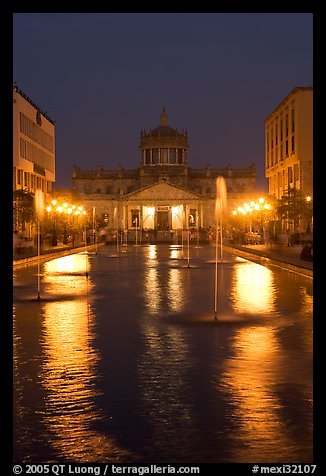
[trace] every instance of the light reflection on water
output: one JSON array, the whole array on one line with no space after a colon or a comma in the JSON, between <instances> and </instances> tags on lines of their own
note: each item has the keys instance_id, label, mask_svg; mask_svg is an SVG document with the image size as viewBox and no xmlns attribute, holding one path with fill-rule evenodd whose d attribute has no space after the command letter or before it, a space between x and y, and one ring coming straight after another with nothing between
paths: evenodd
<instances>
[{"instance_id":1,"label":"light reflection on water","mask_svg":"<svg viewBox=\"0 0 326 476\"><path fill-rule=\"evenodd\" d=\"M17 442L15 452L19 461L129 461L175 462L266 461L311 461L312 405L312 289L310 280L248 262L230 259L219 267L219 307L230 314L229 324L201 325L202 315L211 304L214 248L202 248L194 258L196 266L192 269L177 267L171 260L173 248L152 245L128 251L121 260L104 260L110 251L104 248L95 256L80 254L54 260L43 265L42 295L52 298L43 302L14 306L14 358ZM30 287L35 278L29 269L16 272L22 285L17 289L18 297L24 295L24 286ZM232 326L232 316L247 315L247 320L235 320ZM85 278L85 269L91 272Z\"/></svg>"},{"instance_id":2,"label":"light reflection on water","mask_svg":"<svg viewBox=\"0 0 326 476\"><path fill-rule=\"evenodd\" d=\"M243 312L255 314L255 315L260 314L273 313L275 309L275 288L273 276L273 272L268 268L252 262L246 261L235 267L233 284L232 301L233 307L236 312Z\"/></svg>"},{"instance_id":3,"label":"light reflection on water","mask_svg":"<svg viewBox=\"0 0 326 476\"><path fill-rule=\"evenodd\" d=\"M293 374L304 360L300 355L296 356L299 362L294 365L289 361L280 341L277 328L273 327L258 327L237 330L233 338L233 355L226 360L221 382L216 383L218 388L224 388L228 395L231 408L230 415L237 423L237 429L232 435L232 447L236 448L233 459L242 462L254 461L258 463L284 461L284 457L278 453L281 448L287 448L287 461L296 461L298 441L311 444L311 422L303 410L296 423L301 432L297 433L284 417L284 403L282 399L283 388L288 385L292 392L291 386ZM310 379L305 388L301 384L293 393L294 402L287 402L289 407L297 405L297 400L301 400L302 408L306 406L312 411L311 405L312 399L312 384ZM300 455L300 462L311 462L311 452L307 449L303 449Z\"/></svg>"},{"instance_id":4,"label":"light reflection on water","mask_svg":"<svg viewBox=\"0 0 326 476\"><path fill-rule=\"evenodd\" d=\"M162 297L161 294L161 288L159 280L159 273L157 268L147 268L145 275L145 287L144 291L145 297L145 301L148 308L148 312L151 314L157 314L160 310L160 305Z\"/></svg>"},{"instance_id":5,"label":"light reflection on water","mask_svg":"<svg viewBox=\"0 0 326 476\"><path fill-rule=\"evenodd\" d=\"M274 392L273 387L275 369L279 367L280 351L280 346L275 333L275 329L259 327L251 329L242 329L236 332L233 341L233 346L235 358L231 357L226 363L222 382L230 396L232 417L237 421L238 425L233 437L239 445L237 457L241 462L244 457L259 462L259 455L264 454L263 461L267 461L270 453L273 461L278 447L288 447L290 442L286 430L286 426L280 417L279 413L281 406ZM241 441L246 443L245 449L241 446Z\"/></svg>"},{"instance_id":6,"label":"light reflection on water","mask_svg":"<svg viewBox=\"0 0 326 476\"><path fill-rule=\"evenodd\" d=\"M43 385L47 392L43 421L52 434L51 440L54 448L58 454L69 460L79 462L87 460L95 462L104 458L109 454L114 460L119 461L122 451L109 437L91 427L101 416L100 410L95 406L94 399L98 393L95 383L96 379L96 366L99 356L93 345L94 335L93 323L94 316L86 299L77 301L46 303L44 311L44 363L40 375Z\"/></svg>"},{"instance_id":7,"label":"light reflection on water","mask_svg":"<svg viewBox=\"0 0 326 476\"><path fill-rule=\"evenodd\" d=\"M163 331L156 326L148 323L142 328L143 334L144 350L139 358L137 367L141 392L142 406L142 412L146 419L151 430L149 439L145 437L144 447L154 445L157 449L162 448L171 451L171 447L175 447L187 440L186 435L194 424L191 405L185 402L184 397L188 390L188 386L185 376L186 370L192 365L188 358L188 347L183 337L183 332L179 329L170 327ZM174 425L177 420L178 426Z\"/></svg>"},{"instance_id":8,"label":"light reflection on water","mask_svg":"<svg viewBox=\"0 0 326 476\"><path fill-rule=\"evenodd\" d=\"M168 304L172 312L182 312L185 300L184 291L184 285L182 279L182 275L181 277L182 270L173 268L169 270L168 277L167 292Z\"/></svg>"}]
</instances>

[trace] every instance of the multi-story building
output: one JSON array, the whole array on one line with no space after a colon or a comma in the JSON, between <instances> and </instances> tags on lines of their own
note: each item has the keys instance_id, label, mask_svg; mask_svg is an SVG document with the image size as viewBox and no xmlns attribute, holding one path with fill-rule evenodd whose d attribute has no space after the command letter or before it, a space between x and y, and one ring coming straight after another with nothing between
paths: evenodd
<instances>
[{"instance_id":1,"label":"multi-story building","mask_svg":"<svg viewBox=\"0 0 326 476\"><path fill-rule=\"evenodd\" d=\"M312 196L313 192L313 87L296 87L289 93L269 116L264 120L265 130L265 157L266 177L269 181L269 194L274 196L279 199L286 194L289 189L294 188L301 190L308 195Z\"/></svg>"},{"instance_id":2,"label":"multi-story building","mask_svg":"<svg viewBox=\"0 0 326 476\"><path fill-rule=\"evenodd\" d=\"M94 170L83 170L75 166L73 170L72 179L74 188L82 196L89 208L96 208L96 214L107 221L109 228L130 230L138 227L162 231L179 229L185 226L204 228L215 225L216 177L224 176L227 190L229 210L243 201L255 198L256 190L256 168L255 163L246 168L214 168L210 164L200 170L188 167L188 135L186 130L180 131L169 126L167 114L163 108L160 118L160 125L148 131L142 130L140 134L140 149L141 153L140 168L127 170L122 167L110 171L99 167Z\"/></svg>"},{"instance_id":3,"label":"multi-story building","mask_svg":"<svg viewBox=\"0 0 326 476\"><path fill-rule=\"evenodd\" d=\"M13 166L14 170L13 179L13 191L21 189L31 192L39 189L46 193L51 192L53 183L55 180L55 130L54 121L15 85L13 88Z\"/></svg>"}]
</instances>

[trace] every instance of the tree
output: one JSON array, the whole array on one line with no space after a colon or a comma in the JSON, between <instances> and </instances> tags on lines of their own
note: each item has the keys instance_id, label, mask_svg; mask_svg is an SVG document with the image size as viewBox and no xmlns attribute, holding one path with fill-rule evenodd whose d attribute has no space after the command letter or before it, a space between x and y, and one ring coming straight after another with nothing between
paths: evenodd
<instances>
[{"instance_id":1,"label":"tree","mask_svg":"<svg viewBox=\"0 0 326 476\"><path fill-rule=\"evenodd\" d=\"M312 215L312 201L308 201L305 193L301 190L290 188L286 194L282 196L276 209L278 216L283 220L287 220L288 224L292 222L294 229L301 225L302 227L304 221L309 223L311 219Z\"/></svg>"},{"instance_id":2,"label":"tree","mask_svg":"<svg viewBox=\"0 0 326 476\"><path fill-rule=\"evenodd\" d=\"M33 222L35 218L34 198L34 194L30 192L21 189L14 191L13 196L14 227L18 230L25 231L26 227L26 224Z\"/></svg>"}]
</instances>

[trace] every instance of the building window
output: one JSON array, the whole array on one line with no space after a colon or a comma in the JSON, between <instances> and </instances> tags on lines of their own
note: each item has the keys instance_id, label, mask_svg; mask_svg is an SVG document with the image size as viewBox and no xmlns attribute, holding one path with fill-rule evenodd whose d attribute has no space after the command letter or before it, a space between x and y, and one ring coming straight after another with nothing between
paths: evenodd
<instances>
[{"instance_id":1,"label":"building window","mask_svg":"<svg viewBox=\"0 0 326 476\"><path fill-rule=\"evenodd\" d=\"M182 164L183 162L183 150L181 149L177 149L177 162L178 164Z\"/></svg>"},{"instance_id":2,"label":"building window","mask_svg":"<svg viewBox=\"0 0 326 476\"><path fill-rule=\"evenodd\" d=\"M106 189L106 194L112 194L113 190L112 191L112 186L107 186Z\"/></svg>"},{"instance_id":3,"label":"building window","mask_svg":"<svg viewBox=\"0 0 326 476\"><path fill-rule=\"evenodd\" d=\"M294 136L292 136L291 141L291 152L294 153L295 149L295 145Z\"/></svg>"},{"instance_id":4,"label":"building window","mask_svg":"<svg viewBox=\"0 0 326 476\"><path fill-rule=\"evenodd\" d=\"M161 151L161 163L164 164L168 163L168 149L166 148L162 148Z\"/></svg>"},{"instance_id":5,"label":"building window","mask_svg":"<svg viewBox=\"0 0 326 476\"><path fill-rule=\"evenodd\" d=\"M272 128L271 133L271 149L273 149L274 143L274 137L273 133L274 135L274 131Z\"/></svg>"},{"instance_id":6,"label":"building window","mask_svg":"<svg viewBox=\"0 0 326 476\"><path fill-rule=\"evenodd\" d=\"M283 120L281 116L280 121L280 140L282 143L283 137Z\"/></svg>"},{"instance_id":7,"label":"building window","mask_svg":"<svg viewBox=\"0 0 326 476\"><path fill-rule=\"evenodd\" d=\"M54 137L45 132L40 126L36 124L30 119L21 112L20 113L20 132L51 152L52 154L54 151Z\"/></svg>"},{"instance_id":8,"label":"building window","mask_svg":"<svg viewBox=\"0 0 326 476\"><path fill-rule=\"evenodd\" d=\"M292 167L288 167L288 182L289 184L293 183L293 172Z\"/></svg>"},{"instance_id":9,"label":"building window","mask_svg":"<svg viewBox=\"0 0 326 476\"><path fill-rule=\"evenodd\" d=\"M157 149L153 149L152 152L153 156L152 154L152 160L153 164L157 164L158 163L159 155L159 150Z\"/></svg>"},{"instance_id":10,"label":"building window","mask_svg":"<svg viewBox=\"0 0 326 476\"><path fill-rule=\"evenodd\" d=\"M286 140L285 145L285 156L287 157L289 155L288 146L288 140Z\"/></svg>"},{"instance_id":11,"label":"building window","mask_svg":"<svg viewBox=\"0 0 326 476\"><path fill-rule=\"evenodd\" d=\"M140 215L139 210L135 209L134 209L132 210L131 211L131 215L132 227L139 227L140 225L140 218L139 220Z\"/></svg>"},{"instance_id":12,"label":"building window","mask_svg":"<svg viewBox=\"0 0 326 476\"><path fill-rule=\"evenodd\" d=\"M196 227L197 225L197 210L195 209L190 209L189 213L188 222L188 226L191 227Z\"/></svg>"},{"instance_id":13,"label":"building window","mask_svg":"<svg viewBox=\"0 0 326 476\"><path fill-rule=\"evenodd\" d=\"M169 163L171 164L175 164L176 162L176 149L169 149Z\"/></svg>"},{"instance_id":14,"label":"building window","mask_svg":"<svg viewBox=\"0 0 326 476\"><path fill-rule=\"evenodd\" d=\"M288 114L286 114L285 125L285 129L286 137L288 137Z\"/></svg>"},{"instance_id":15,"label":"building window","mask_svg":"<svg viewBox=\"0 0 326 476\"><path fill-rule=\"evenodd\" d=\"M101 189L100 188L96 188L96 192L97 194L101 194Z\"/></svg>"},{"instance_id":16,"label":"building window","mask_svg":"<svg viewBox=\"0 0 326 476\"><path fill-rule=\"evenodd\" d=\"M294 174L294 180L296 183L299 179L299 166L298 164L294 164L293 170Z\"/></svg>"},{"instance_id":17,"label":"building window","mask_svg":"<svg viewBox=\"0 0 326 476\"><path fill-rule=\"evenodd\" d=\"M279 197L280 195L280 190L282 187L282 176L281 172L278 172L277 177L277 188L279 192Z\"/></svg>"},{"instance_id":18,"label":"building window","mask_svg":"<svg viewBox=\"0 0 326 476\"><path fill-rule=\"evenodd\" d=\"M280 146L279 151L280 149L280 161L284 160L283 159L283 146L281 142Z\"/></svg>"},{"instance_id":19,"label":"building window","mask_svg":"<svg viewBox=\"0 0 326 476\"><path fill-rule=\"evenodd\" d=\"M291 112L291 129L292 133L294 133L295 125L295 120L294 109L292 109Z\"/></svg>"},{"instance_id":20,"label":"building window","mask_svg":"<svg viewBox=\"0 0 326 476\"><path fill-rule=\"evenodd\" d=\"M278 126L276 122L275 129L275 143L277 147L278 144Z\"/></svg>"}]
</instances>

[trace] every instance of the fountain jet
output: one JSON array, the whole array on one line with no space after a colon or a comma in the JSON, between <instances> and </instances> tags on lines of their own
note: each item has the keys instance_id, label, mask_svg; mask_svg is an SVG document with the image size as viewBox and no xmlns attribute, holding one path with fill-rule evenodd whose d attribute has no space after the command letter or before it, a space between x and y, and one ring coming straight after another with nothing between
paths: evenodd
<instances>
[{"instance_id":1,"label":"fountain jet","mask_svg":"<svg viewBox=\"0 0 326 476\"><path fill-rule=\"evenodd\" d=\"M218 269L217 265L218 261L218 230L220 225L220 250L221 262L223 259L223 252L222 229L222 215L223 211L226 207L227 201L227 193L225 180L223 176L218 176L216 180L216 195L215 208L216 230L215 257L215 284L214 307L214 319L217 320L217 314L218 292Z\"/></svg>"}]
</instances>

